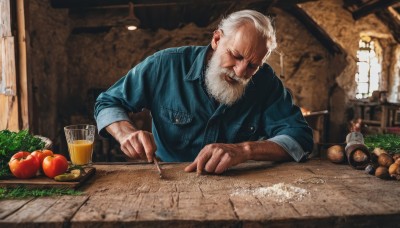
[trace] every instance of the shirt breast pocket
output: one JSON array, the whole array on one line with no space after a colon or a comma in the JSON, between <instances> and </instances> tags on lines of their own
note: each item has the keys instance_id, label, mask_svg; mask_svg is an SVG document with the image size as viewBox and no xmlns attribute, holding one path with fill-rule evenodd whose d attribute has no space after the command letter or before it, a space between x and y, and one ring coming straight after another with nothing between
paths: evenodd
<instances>
[{"instance_id":1,"label":"shirt breast pocket","mask_svg":"<svg viewBox=\"0 0 400 228\"><path fill-rule=\"evenodd\" d=\"M192 126L193 116L189 113L182 111L174 110L167 108L162 107L160 115L164 122L165 132L168 132L165 135L171 145L178 149L186 147L191 141L193 137L191 129Z\"/></svg>"},{"instance_id":2,"label":"shirt breast pocket","mask_svg":"<svg viewBox=\"0 0 400 228\"><path fill-rule=\"evenodd\" d=\"M239 126L235 137L235 142L253 141L256 140L257 125L254 123L245 123Z\"/></svg>"}]
</instances>

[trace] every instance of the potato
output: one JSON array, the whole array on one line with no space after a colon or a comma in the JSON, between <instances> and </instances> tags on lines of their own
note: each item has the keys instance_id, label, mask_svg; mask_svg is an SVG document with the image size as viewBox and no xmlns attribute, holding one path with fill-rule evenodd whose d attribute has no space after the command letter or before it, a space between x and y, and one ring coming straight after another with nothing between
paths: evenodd
<instances>
[{"instance_id":1,"label":"potato","mask_svg":"<svg viewBox=\"0 0 400 228\"><path fill-rule=\"evenodd\" d=\"M378 160L378 164L381 166L385 166L383 167L389 168L392 163L393 165L394 161L393 159L390 155L383 153L379 155Z\"/></svg>"},{"instance_id":2,"label":"potato","mask_svg":"<svg viewBox=\"0 0 400 228\"><path fill-rule=\"evenodd\" d=\"M389 170L389 174L391 175L396 174L400 174L400 165L396 163L394 163L390 165Z\"/></svg>"},{"instance_id":3,"label":"potato","mask_svg":"<svg viewBox=\"0 0 400 228\"><path fill-rule=\"evenodd\" d=\"M345 155L343 147L339 145L335 145L330 147L327 149L327 157L331 162L336 163L340 163L344 162L345 158Z\"/></svg>"},{"instance_id":4,"label":"potato","mask_svg":"<svg viewBox=\"0 0 400 228\"><path fill-rule=\"evenodd\" d=\"M395 161L398 159L400 159L400 154L395 154L392 156Z\"/></svg>"},{"instance_id":5,"label":"potato","mask_svg":"<svg viewBox=\"0 0 400 228\"><path fill-rule=\"evenodd\" d=\"M383 166L379 166L376 170L375 172L375 176L380 178L381 179L390 179L390 174L389 176L388 168Z\"/></svg>"}]
</instances>

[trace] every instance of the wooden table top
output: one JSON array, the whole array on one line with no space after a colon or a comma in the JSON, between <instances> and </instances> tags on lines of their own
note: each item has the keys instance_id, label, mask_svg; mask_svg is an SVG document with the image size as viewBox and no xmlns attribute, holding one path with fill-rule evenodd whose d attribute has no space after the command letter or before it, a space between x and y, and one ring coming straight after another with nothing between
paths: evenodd
<instances>
[{"instance_id":1,"label":"wooden table top","mask_svg":"<svg viewBox=\"0 0 400 228\"><path fill-rule=\"evenodd\" d=\"M400 225L400 183L396 181L388 181L382 180L346 165L337 165L324 160L312 160L305 163L290 163L250 162L231 169L222 175L206 175L198 176L194 173L185 173L183 169L187 163L160 163L166 178L160 179L153 164L95 165L97 172L80 190L84 191L84 195L74 196L63 196L6 200L0 200L0 227L45 225L51 227L83 227L91 226L114 227L118 226L159 227L172 226L176 227L199 226L203 227L282 226L310 226L314 227L339 226L363 227L368 226L394 227Z\"/></svg>"}]
</instances>

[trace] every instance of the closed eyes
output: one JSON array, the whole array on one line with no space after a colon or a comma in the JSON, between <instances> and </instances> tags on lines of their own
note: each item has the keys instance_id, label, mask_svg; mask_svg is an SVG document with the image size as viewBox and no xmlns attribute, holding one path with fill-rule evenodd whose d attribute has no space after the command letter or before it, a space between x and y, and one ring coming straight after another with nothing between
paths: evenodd
<instances>
[{"instance_id":1,"label":"closed eyes","mask_svg":"<svg viewBox=\"0 0 400 228\"><path fill-rule=\"evenodd\" d=\"M233 50L227 49L227 51L231 57L232 57L236 60L241 61L245 58L244 57L238 53L231 51ZM248 63L248 68L252 69L253 70L257 70L261 67L257 64L248 62L250 63Z\"/></svg>"}]
</instances>

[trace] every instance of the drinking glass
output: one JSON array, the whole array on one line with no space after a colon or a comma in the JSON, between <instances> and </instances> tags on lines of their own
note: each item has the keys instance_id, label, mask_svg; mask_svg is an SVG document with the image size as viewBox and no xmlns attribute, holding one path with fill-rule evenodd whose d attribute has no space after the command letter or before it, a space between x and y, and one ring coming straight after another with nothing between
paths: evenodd
<instances>
[{"instance_id":1,"label":"drinking glass","mask_svg":"<svg viewBox=\"0 0 400 228\"><path fill-rule=\"evenodd\" d=\"M91 165L92 163L93 146L95 135L96 128L94 125L84 124L80 124L78 125L72 125L64 127L65 136L68 144L68 148L71 161L73 165L80 165L82 166Z\"/></svg>"}]
</instances>

